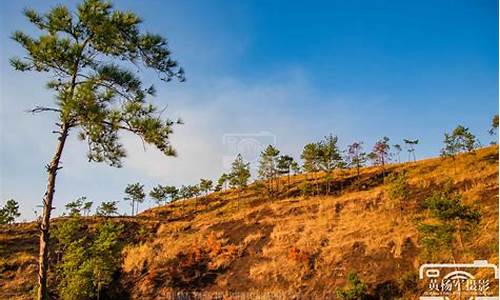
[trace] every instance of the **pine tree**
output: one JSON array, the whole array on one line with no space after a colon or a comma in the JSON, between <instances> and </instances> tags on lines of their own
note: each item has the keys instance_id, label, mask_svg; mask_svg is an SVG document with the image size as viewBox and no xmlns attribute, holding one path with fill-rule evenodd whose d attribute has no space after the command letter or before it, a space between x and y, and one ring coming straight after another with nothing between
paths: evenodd
<instances>
[{"instance_id":1,"label":"pine tree","mask_svg":"<svg viewBox=\"0 0 500 300\"><path fill-rule=\"evenodd\" d=\"M38 299L47 299L48 244L50 225L50 215L53 205L56 177L64 147L71 131L78 131L78 137L88 143L88 161L105 162L113 166L121 166L121 160L126 154L119 140L118 131L127 131L140 136L145 143L153 144L166 155L175 155L169 140L175 122L161 119L158 110L145 99L156 91L153 87L144 87L140 78L126 68L143 66L156 72L161 80L169 81L174 78L184 79L183 72L172 58L165 39L158 35L142 32L139 26L141 22L140 18L132 12L115 10L108 1L98 0L84 0L74 12L70 11L66 6L58 5L43 15L29 8L24 11L25 16L41 33L36 38L18 30L12 34L12 39L25 49L26 53L11 59L10 64L18 71L32 71L48 73L51 79L46 86L56 93L56 100L54 105L37 106L30 111L34 113L51 112L57 114L57 144L53 158L47 166L48 178L47 189L43 200L44 210L39 228L41 232L40 243L38 285Z\"/></svg>"},{"instance_id":2,"label":"pine tree","mask_svg":"<svg viewBox=\"0 0 500 300\"><path fill-rule=\"evenodd\" d=\"M408 139L404 139L405 144L406 144L408 155L408 161L410 161L412 156L414 163L416 160L415 151L415 147L419 142L419 140L418 139L412 140Z\"/></svg>"},{"instance_id":3,"label":"pine tree","mask_svg":"<svg viewBox=\"0 0 500 300\"><path fill-rule=\"evenodd\" d=\"M82 201L82 197L80 198L79 198L66 204L65 207L69 216L80 216L81 214Z\"/></svg>"},{"instance_id":4,"label":"pine tree","mask_svg":"<svg viewBox=\"0 0 500 300\"><path fill-rule=\"evenodd\" d=\"M66 210L68 211L68 215L71 216L75 216L88 215L92 206L93 202L91 201L86 201L87 197L83 196L65 205Z\"/></svg>"},{"instance_id":5,"label":"pine tree","mask_svg":"<svg viewBox=\"0 0 500 300\"><path fill-rule=\"evenodd\" d=\"M0 207L0 225L3 224L8 224L14 222L16 218L20 216L19 209L19 204L13 199L9 199L1 209Z\"/></svg>"},{"instance_id":6,"label":"pine tree","mask_svg":"<svg viewBox=\"0 0 500 300\"><path fill-rule=\"evenodd\" d=\"M182 185L179 190L178 192L180 199L188 199L199 196L200 192L199 186L197 185Z\"/></svg>"},{"instance_id":7,"label":"pine tree","mask_svg":"<svg viewBox=\"0 0 500 300\"><path fill-rule=\"evenodd\" d=\"M179 198L182 199L187 199L191 197L190 192L188 186L184 185L182 185L179 189Z\"/></svg>"},{"instance_id":8,"label":"pine tree","mask_svg":"<svg viewBox=\"0 0 500 300\"><path fill-rule=\"evenodd\" d=\"M453 157L457 154L467 152L473 151L477 147L478 143L476 137L469 130L469 129L459 124L450 134L445 133L444 146L441 151L441 155L444 157L448 156Z\"/></svg>"},{"instance_id":9,"label":"pine tree","mask_svg":"<svg viewBox=\"0 0 500 300\"><path fill-rule=\"evenodd\" d=\"M318 172L319 170L319 148L317 143L309 143L304 146L301 156L301 158L303 161L303 168L305 172Z\"/></svg>"},{"instance_id":10,"label":"pine tree","mask_svg":"<svg viewBox=\"0 0 500 300\"><path fill-rule=\"evenodd\" d=\"M374 160L375 165L378 165L382 167L383 173L385 177L385 164L388 163L390 146L388 143L389 142L389 138L387 137L383 137L382 139L376 142L373 148L372 152Z\"/></svg>"},{"instance_id":11,"label":"pine tree","mask_svg":"<svg viewBox=\"0 0 500 300\"><path fill-rule=\"evenodd\" d=\"M208 179L200 179L199 187L202 192L206 194L204 195L208 195L208 193L212 190L213 186L213 181Z\"/></svg>"},{"instance_id":12,"label":"pine tree","mask_svg":"<svg viewBox=\"0 0 500 300\"><path fill-rule=\"evenodd\" d=\"M297 174L298 174L302 171L301 170L300 166L298 162L294 160L294 161L291 162L290 167L290 168L294 175Z\"/></svg>"},{"instance_id":13,"label":"pine tree","mask_svg":"<svg viewBox=\"0 0 500 300\"><path fill-rule=\"evenodd\" d=\"M434 251L443 249L450 251L454 260L458 259L456 258L457 253L453 251L456 247L452 244L457 243L460 250L464 249L463 233L472 231L481 219L481 212L476 208L462 203L462 197L458 194L452 194L446 191L438 191L425 200L424 207L427 208L434 220L430 223L421 223L418 228L421 234L422 242L429 255Z\"/></svg>"},{"instance_id":14,"label":"pine tree","mask_svg":"<svg viewBox=\"0 0 500 300\"><path fill-rule=\"evenodd\" d=\"M273 183L276 179L278 172L277 168L278 160L278 156L280 152L277 148L271 145L268 145L265 150L261 152L260 156L258 173L260 178L269 182L269 191L271 194L274 192Z\"/></svg>"},{"instance_id":15,"label":"pine tree","mask_svg":"<svg viewBox=\"0 0 500 300\"><path fill-rule=\"evenodd\" d=\"M164 186L160 185L155 186L157 187L152 187L154 188L150 191L149 195L155 202L159 207L162 203L162 202L166 202L168 196Z\"/></svg>"},{"instance_id":16,"label":"pine tree","mask_svg":"<svg viewBox=\"0 0 500 300\"><path fill-rule=\"evenodd\" d=\"M229 175L225 173L223 173L219 178L217 181L217 183L214 189L216 191L223 191L223 190L228 187L226 186L229 181Z\"/></svg>"},{"instance_id":17,"label":"pine tree","mask_svg":"<svg viewBox=\"0 0 500 300\"><path fill-rule=\"evenodd\" d=\"M287 175L287 179L289 185L290 183L290 175L293 170L298 168L298 165L292 157L288 155L282 155L278 158L277 163L277 170L280 175Z\"/></svg>"},{"instance_id":18,"label":"pine tree","mask_svg":"<svg viewBox=\"0 0 500 300\"><path fill-rule=\"evenodd\" d=\"M357 176L359 179L360 169L366 162L367 158L367 154L363 151L362 142L355 142L350 145L349 145L347 150L348 164L351 167L355 167Z\"/></svg>"},{"instance_id":19,"label":"pine tree","mask_svg":"<svg viewBox=\"0 0 500 300\"><path fill-rule=\"evenodd\" d=\"M132 209L131 216L135 216L134 212L137 213L139 203L143 203L146 195L145 196L144 189L144 185L143 185L139 183L136 183L132 184L128 184L126 188L125 187L125 192L126 196L124 198L125 201L130 201ZM137 208L134 207L137 202Z\"/></svg>"},{"instance_id":20,"label":"pine tree","mask_svg":"<svg viewBox=\"0 0 500 300\"><path fill-rule=\"evenodd\" d=\"M246 187L249 179L251 177L249 163L245 163L241 154L238 154L232 164L231 171L229 175L230 177L230 182L229 182L231 187L236 188L242 189Z\"/></svg>"},{"instance_id":21,"label":"pine tree","mask_svg":"<svg viewBox=\"0 0 500 300\"><path fill-rule=\"evenodd\" d=\"M117 213L117 202L115 201L111 201L109 202L103 202L97 207L96 211L96 215L101 216L109 216L116 215Z\"/></svg>"},{"instance_id":22,"label":"pine tree","mask_svg":"<svg viewBox=\"0 0 500 300\"><path fill-rule=\"evenodd\" d=\"M491 123L491 127L489 131L488 131L490 135L494 135L498 130L499 124L499 116L497 113L492 119Z\"/></svg>"},{"instance_id":23,"label":"pine tree","mask_svg":"<svg viewBox=\"0 0 500 300\"><path fill-rule=\"evenodd\" d=\"M241 194L244 188L246 187L251 176L250 171L250 164L244 162L241 154L238 154L231 166L231 171L229 175L229 183L232 188L238 188L238 209L241 201Z\"/></svg>"},{"instance_id":24,"label":"pine tree","mask_svg":"<svg viewBox=\"0 0 500 300\"><path fill-rule=\"evenodd\" d=\"M168 200L172 202L173 201L177 200L179 191L176 186L165 186L163 187L165 192L168 197Z\"/></svg>"},{"instance_id":25,"label":"pine tree","mask_svg":"<svg viewBox=\"0 0 500 300\"><path fill-rule=\"evenodd\" d=\"M341 154L337 145L338 141L338 137L330 134L318 143L318 163L319 169L326 173L326 180L327 184L326 189L326 194L330 193L331 181L332 172L336 169L342 167L343 163Z\"/></svg>"},{"instance_id":26,"label":"pine tree","mask_svg":"<svg viewBox=\"0 0 500 300\"><path fill-rule=\"evenodd\" d=\"M315 173L319 171L320 169L319 164L320 166L319 158L320 156L319 151L319 147L318 143L309 143L305 145L301 154L301 158L303 161L303 168L305 172L310 173ZM319 183L316 179L316 191L319 195ZM314 178L314 174L311 174L313 177ZM306 180L307 178L307 173L306 175Z\"/></svg>"},{"instance_id":27,"label":"pine tree","mask_svg":"<svg viewBox=\"0 0 500 300\"><path fill-rule=\"evenodd\" d=\"M84 216L89 216L93 203L92 201L86 201L88 202L84 202L82 206L82 211Z\"/></svg>"},{"instance_id":28,"label":"pine tree","mask_svg":"<svg viewBox=\"0 0 500 300\"><path fill-rule=\"evenodd\" d=\"M401 163L400 153L402 152L402 148L400 144L394 144L393 147L395 149L396 153L396 158L397 156L398 163Z\"/></svg>"}]
</instances>

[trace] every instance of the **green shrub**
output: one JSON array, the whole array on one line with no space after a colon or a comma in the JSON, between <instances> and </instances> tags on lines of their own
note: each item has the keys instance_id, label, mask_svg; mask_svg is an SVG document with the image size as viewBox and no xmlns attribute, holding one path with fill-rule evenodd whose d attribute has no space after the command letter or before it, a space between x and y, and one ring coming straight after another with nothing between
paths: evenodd
<instances>
[{"instance_id":1,"label":"green shrub","mask_svg":"<svg viewBox=\"0 0 500 300\"><path fill-rule=\"evenodd\" d=\"M348 275L348 286L342 289L338 289L336 292L337 298L344 300L360 300L367 299L368 294L367 293L367 287L365 283L360 279L356 273L353 272Z\"/></svg>"},{"instance_id":2,"label":"green shrub","mask_svg":"<svg viewBox=\"0 0 500 300\"><path fill-rule=\"evenodd\" d=\"M404 210L405 200L407 200L409 196L409 185L407 182L407 175L405 171L400 173L392 173L387 176L385 180L387 184L386 187L386 192L388 197L393 204L393 206L398 208L401 212Z\"/></svg>"},{"instance_id":3,"label":"green shrub","mask_svg":"<svg viewBox=\"0 0 500 300\"><path fill-rule=\"evenodd\" d=\"M98 299L110 284L113 279L113 274L118 270L121 245L118 238L121 231L122 227L109 222L97 226L95 234L93 238L86 236L81 236L82 228L76 217L57 227L56 238L63 252L62 258L57 266L59 283L58 290L60 298L64 300L69 299L75 300L84 299Z\"/></svg>"},{"instance_id":4,"label":"green shrub","mask_svg":"<svg viewBox=\"0 0 500 300\"><path fill-rule=\"evenodd\" d=\"M435 193L424 201L424 206L433 218L433 222L429 223L421 223L418 227L420 235L420 241L425 250L425 254L430 258L434 258L438 251L445 250L455 256L453 249L463 250L465 233L471 232L480 221L481 215L478 209L462 204L460 195L440 191Z\"/></svg>"}]
</instances>

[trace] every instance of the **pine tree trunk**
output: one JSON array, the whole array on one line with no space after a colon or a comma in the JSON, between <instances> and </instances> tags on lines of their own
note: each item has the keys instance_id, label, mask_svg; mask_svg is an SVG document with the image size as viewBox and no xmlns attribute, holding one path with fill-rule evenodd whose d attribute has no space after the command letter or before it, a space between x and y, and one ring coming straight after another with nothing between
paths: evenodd
<instances>
[{"instance_id":1,"label":"pine tree trunk","mask_svg":"<svg viewBox=\"0 0 500 300\"><path fill-rule=\"evenodd\" d=\"M49 231L50 227L50 216L52 208L52 204L55 191L56 178L62 153L68 134L69 128L67 124L63 124L61 127L62 130L58 140L56 151L50 164L47 168L48 178L47 189L43 201L43 214L40 226L40 238L39 261L38 284L38 291L37 300L47 300L48 298L47 280L48 264L49 264L48 257L49 250L48 246L50 235Z\"/></svg>"}]
</instances>

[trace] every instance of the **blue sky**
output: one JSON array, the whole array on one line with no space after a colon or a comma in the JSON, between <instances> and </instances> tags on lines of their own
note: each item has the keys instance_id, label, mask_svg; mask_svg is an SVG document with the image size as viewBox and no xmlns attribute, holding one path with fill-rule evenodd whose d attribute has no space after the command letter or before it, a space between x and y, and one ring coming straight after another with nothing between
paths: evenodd
<instances>
[{"instance_id":1,"label":"blue sky","mask_svg":"<svg viewBox=\"0 0 500 300\"><path fill-rule=\"evenodd\" d=\"M123 137L129 155L122 170L86 162L84 145L71 138L65 151L55 198L56 214L61 214L65 203L83 195L96 202L122 199L125 184L140 181L148 188L157 183L177 185L195 183L201 177L216 178L224 169L228 156L224 139L226 134L253 135L265 142L268 136L275 136L278 147L298 158L303 145L330 133L337 134L343 146L355 140L363 140L367 149L379 138L387 134L395 144L403 138L419 138L421 142L416 151L419 158L437 155L441 147L443 134L458 124L468 125L485 145L492 139L487 133L491 118L498 110L498 0L464 1L235 1L114 1L116 8L135 10L144 20L143 28L166 36L175 57L186 70L188 82L165 84L145 73L144 80L155 84L158 90L157 105L168 106L167 115L172 118L181 117L186 124L176 129L171 141L179 152L178 158L166 158L153 149L143 150L139 140L129 136ZM33 209L41 202L46 182L44 167L52 155L56 137L52 134L54 119L51 115L32 116L22 111L37 104L51 104L54 98L45 88L43 75L15 73L8 64L8 57L22 54L21 49L9 39L10 32L17 29L34 32L21 14L22 8L29 6L43 11L60 2L74 8L74 1L2 1L0 5L1 139L0 205L11 196L21 203L22 219L33 219ZM121 203L121 211L129 212L128 205ZM142 208L153 205L148 201Z\"/></svg>"}]
</instances>

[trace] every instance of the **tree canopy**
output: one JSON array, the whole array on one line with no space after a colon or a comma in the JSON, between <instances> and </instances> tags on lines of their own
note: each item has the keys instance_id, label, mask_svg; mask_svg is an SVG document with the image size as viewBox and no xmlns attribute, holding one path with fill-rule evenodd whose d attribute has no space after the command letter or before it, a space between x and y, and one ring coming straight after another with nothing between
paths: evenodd
<instances>
[{"instance_id":1,"label":"tree canopy","mask_svg":"<svg viewBox=\"0 0 500 300\"><path fill-rule=\"evenodd\" d=\"M0 224L8 224L14 222L16 218L20 216L19 209L19 204L13 199L9 199L1 209L0 207Z\"/></svg>"},{"instance_id":2,"label":"tree canopy","mask_svg":"<svg viewBox=\"0 0 500 300\"><path fill-rule=\"evenodd\" d=\"M184 80L183 71L172 58L165 39L158 35L140 32L141 19L133 13L114 10L110 2L97 0L86 0L78 6L77 10L73 13L65 6L57 6L45 14L41 14L31 9L26 9L24 13L28 20L43 32L40 36L34 37L20 31L12 33L12 39L20 44L27 52L22 58L17 57L11 58L11 64L16 70L44 72L50 73L51 79L46 86L56 92L55 106L36 106L32 112L52 111L58 114L61 127L68 128L79 127L79 138L88 142L88 161L105 162L113 166L121 166L121 158L125 156L125 151L118 139L118 131L123 130L139 135L144 142L151 143L167 155L174 155L175 151L170 144L169 139L174 122L170 120L161 120L158 108L146 101L147 96L155 96L155 88L151 86L144 87L136 73L128 69L142 66L155 70L161 80L169 81L173 78Z\"/></svg>"}]
</instances>

